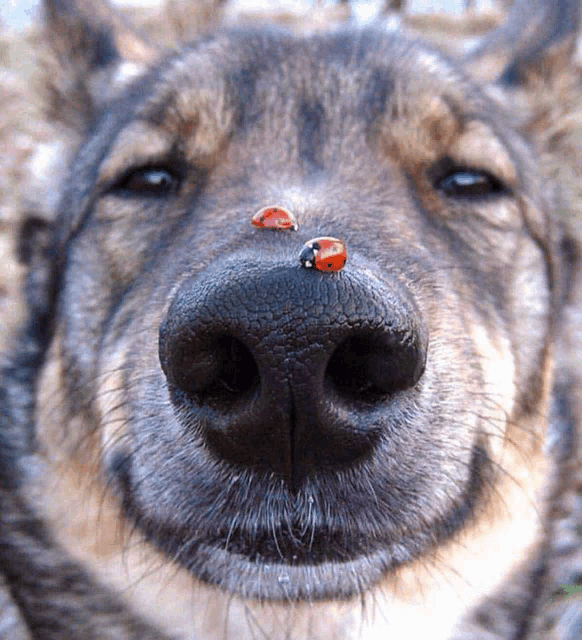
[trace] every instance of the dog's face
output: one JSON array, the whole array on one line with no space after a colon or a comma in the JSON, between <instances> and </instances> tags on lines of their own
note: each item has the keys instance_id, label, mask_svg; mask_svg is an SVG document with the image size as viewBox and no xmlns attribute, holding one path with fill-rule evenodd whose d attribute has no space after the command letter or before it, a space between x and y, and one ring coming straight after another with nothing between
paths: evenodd
<instances>
[{"instance_id":1,"label":"dog's face","mask_svg":"<svg viewBox=\"0 0 582 640\"><path fill-rule=\"evenodd\" d=\"M198 579L251 599L282 601L338 599L354 596L426 562L498 513L500 492L538 456L541 434L533 425L545 413L551 364L550 328L554 305L554 246L542 189L528 146L509 126L505 115L448 60L398 35L369 30L299 38L274 32L238 33L208 39L160 61L133 80L103 107L73 162L61 202L59 249L62 258L55 340L41 382L39 436L43 448L81 474L94 463L92 487L108 494L114 510L167 558ZM298 259L304 243L320 236L335 236L346 244L349 258L343 271L308 269ZM298 231L254 228L250 219L262 206L284 206L297 219ZM56 404L71 428L55 420Z\"/></svg>"}]
</instances>

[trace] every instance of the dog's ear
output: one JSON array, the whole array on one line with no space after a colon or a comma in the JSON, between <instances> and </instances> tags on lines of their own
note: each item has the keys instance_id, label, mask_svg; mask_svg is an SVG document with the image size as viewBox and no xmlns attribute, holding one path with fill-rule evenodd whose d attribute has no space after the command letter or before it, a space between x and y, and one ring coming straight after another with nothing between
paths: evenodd
<instances>
[{"instance_id":1,"label":"dog's ear","mask_svg":"<svg viewBox=\"0 0 582 640\"><path fill-rule=\"evenodd\" d=\"M551 81L570 66L576 47L576 42L579 32L581 8L579 0L515 0L505 23L484 39L468 56L468 66L475 77L482 81L490 82L495 81L511 86L523 85L536 76Z\"/></svg>"},{"instance_id":2,"label":"dog's ear","mask_svg":"<svg viewBox=\"0 0 582 640\"><path fill-rule=\"evenodd\" d=\"M582 130L582 72L576 56L576 47L581 25L582 3L578 0L515 0L505 23L491 33L466 57L466 68L486 89L491 97L503 104L512 115L513 123L531 143L530 153L537 158L544 180L526 179L527 189L535 193L530 202L544 203L549 216L525 206L527 219L534 232L550 251L555 263L555 287L565 296L573 283L572 273L578 269L578 243L573 240L577 233L572 234L573 225L582 218L582 203L579 186L582 181L582 146L579 141ZM558 225L549 221L558 218Z\"/></svg>"},{"instance_id":3,"label":"dog's ear","mask_svg":"<svg viewBox=\"0 0 582 640\"><path fill-rule=\"evenodd\" d=\"M515 119L515 123L527 137L535 142L539 154L555 154L565 137L574 128L580 131L582 71L576 54L582 19L582 2L578 0L515 0L506 22L483 39L481 43L467 55L466 68L482 85L488 86L491 95L508 107ZM578 164L577 160L568 164ZM564 161L575 160L570 157Z\"/></svg>"},{"instance_id":4,"label":"dog's ear","mask_svg":"<svg viewBox=\"0 0 582 640\"><path fill-rule=\"evenodd\" d=\"M516 123L527 136L535 141L539 152L554 153L560 141L572 127L577 125L572 117L575 112L577 122L582 112L580 105L582 75L579 61L576 56L582 18L582 3L578 0L515 0L506 22L487 36L466 58L466 68L481 84L489 87L491 95L506 104L516 119Z\"/></svg>"},{"instance_id":5,"label":"dog's ear","mask_svg":"<svg viewBox=\"0 0 582 640\"><path fill-rule=\"evenodd\" d=\"M48 92L48 109L51 119L61 122L79 133L84 131L100 107L131 79L142 72L159 54L159 50L127 23L122 15L116 12L103 0L44 0L45 41L48 46L45 81Z\"/></svg>"}]
</instances>

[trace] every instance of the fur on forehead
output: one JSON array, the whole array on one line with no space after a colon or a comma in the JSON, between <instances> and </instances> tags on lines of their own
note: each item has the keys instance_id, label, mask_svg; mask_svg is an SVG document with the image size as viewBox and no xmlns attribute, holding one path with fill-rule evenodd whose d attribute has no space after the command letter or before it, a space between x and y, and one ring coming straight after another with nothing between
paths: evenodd
<instances>
[{"instance_id":1,"label":"fur on forehead","mask_svg":"<svg viewBox=\"0 0 582 640\"><path fill-rule=\"evenodd\" d=\"M195 147L198 158L211 153L218 143L210 138L214 135L222 140L237 127L241 127L285 103L293 105L301 101L321 105L325 114L351 107L366 114L365 122L391 154L395 154L406 169L435 162L444 154L450 154L459 165L478 168L484 166L500 176L511 187L521 186L532 201L544 202L545 185L541 184L531 160L531 150L525 140L512 132L510 116L473 83L458 65L423 44L401 35L371 28L361 31L346 29L330 34L299 37L277 29L226 32L192 45L187 50L163 63L156 82L166 86L166 91L155 91L155 100L143 100L139 110L151 124L160 123L170 134L182 138L197 129ZM532 222L536 237L546 238L545 214L531 211ZM523 172L518 175L515 162L519 157ZM201 135L205 128L211 136Z\"/></svg>"}]
</instances>

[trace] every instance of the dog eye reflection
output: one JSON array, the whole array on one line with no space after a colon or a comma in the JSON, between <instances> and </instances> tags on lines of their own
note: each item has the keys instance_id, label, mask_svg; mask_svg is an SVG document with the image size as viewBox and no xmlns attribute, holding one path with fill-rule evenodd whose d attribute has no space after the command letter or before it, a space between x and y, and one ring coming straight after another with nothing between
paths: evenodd
<instances>
[{"instance_id":1,"label":"dog eye reflection","mask_svg":"<svg viewBox=\"0 0 582 640\"><path fill-rule=\"evenodd\" d=\"M150 167L146 167L129 171L114 187L112 191L116 194L131 196L165 196L176 192L180 185L180 179L172 172L164 168Z\"/></svg>"},{"instance_id":2,"label":"dog eye reflection","mask_svg":"<svg viewBox=\"0 0 582 640\"><path fill-rule=\"evenodd\" d=\"M445 177L437 186L443 191L446 196L456 198L479 197L500 195L506 191L506 189L500 180L484 171L468 170L460 170L452 173Z\"/></svg>"}]
</instances>

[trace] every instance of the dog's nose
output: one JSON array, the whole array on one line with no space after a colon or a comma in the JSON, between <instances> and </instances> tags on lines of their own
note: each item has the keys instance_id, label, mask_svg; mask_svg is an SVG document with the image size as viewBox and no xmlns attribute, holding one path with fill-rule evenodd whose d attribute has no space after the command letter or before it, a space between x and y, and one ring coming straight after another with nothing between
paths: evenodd
<instances>
[{"instance_id":1,"label":"dog's nose","mask_svg":"<svg viewBox=\"0 0 582 640\"><path fill-rule=\"evenodd\" d=\"M221 268L183 283L175 295L160 329L159 353L175 412L181 423L218 457L238 465L273 471L294 485L316 471L349 466L368 455L385 435L392 403L417 384L423 373L427 350L427 329L409 292L400 283L377 281L373 276L352 270L329 274L291 266L245 266L244 271Z\"/></svg>"}]
</instances>

